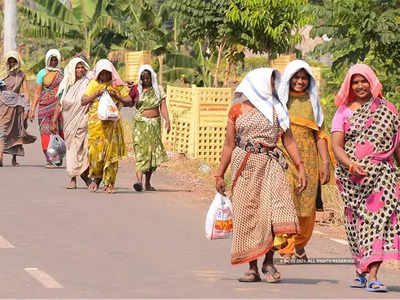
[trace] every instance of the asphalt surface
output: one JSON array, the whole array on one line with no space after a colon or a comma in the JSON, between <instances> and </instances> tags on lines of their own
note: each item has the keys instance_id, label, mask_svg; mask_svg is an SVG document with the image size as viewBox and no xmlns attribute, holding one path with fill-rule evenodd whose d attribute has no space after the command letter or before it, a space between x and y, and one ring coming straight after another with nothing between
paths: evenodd
<instances>
[{"instance_id":1,"label":"asphalt surface","mask_svg":"<svg viewBox=\"0 0 400 300\"><path fill-rule=\"evenodd\" d=\"M111 196L102 192L94 194L88 192L80 180L78 190L65 190L68 178L65 169L45 169L39 141L25 147L26 156L19 159L21 166L17 168L10 167L10 157L6 155L4 161L5 167L0 168L0 298L226 298L374 298L379 299L400 298L399 272L386 268L381 271L381 278L392 292L385 294L370 293L363 290L347 288L354 275L353 265L318 264L298 265L279 265L283 280L279 284L257 283L241 283L236 280L246 271L247 266L230 266L230 240L207 241L204 236L204 221L208 204L195 199L194 194L175 185L172 177L164 172L157 173L154 178L154 185L160 191L136 193L132 191L131 186L134 180L134 167L131 161L122 162L116 185L117 193ZM350 258L347 246L322 234L315 234L307 249L310 258ZM38 136L36 124L29 130Z\"/></svg>"}]
</instances>

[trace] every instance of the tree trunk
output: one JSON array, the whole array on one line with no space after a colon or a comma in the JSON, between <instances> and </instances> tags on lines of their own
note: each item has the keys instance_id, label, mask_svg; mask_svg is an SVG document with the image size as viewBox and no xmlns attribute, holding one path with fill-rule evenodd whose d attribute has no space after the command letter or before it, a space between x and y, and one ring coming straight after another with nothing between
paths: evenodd
<instances>
[{"instance_id":1,"label":"tree trunk","mask_svg":"<svg viewBox=\"0 0 400 300\"><path fill-rule=\"evenodd\" d=\"M215 73L214 80L214 87L217 88L218 86L218 77L219 69L222 57L223 51L225 46L225 42L224 42L219 46L217 47L218 51L218 56L217 60Z\"/></svg>"},{"instance_id":2,"label":"tree trunk","mask_svg":"<svg viewBox=\"0 0 400 300\"><path fill-rule=\"evenodd\" d=\"M158 58L159 64L159 85L162 85L163 81L163 55L160 55L156 58Z\"/></svg>"},{"instance_id":3,"label":"tree trunk","mask_svg":"<svg viewBox=\"0 0 400 300\"><path fill-rule=\"evenodd\" d=\"M226 67L224 77L225 77L224 80L223 87L227 87L229 85L229 81L231 70L231 66L232 64L230 59L229 58L226 62Z\"/></svg>"},{"instance_id":4,"label":"tree trunk","mask_svg":"<svg viewBox=\"0 0 400 300\"><path fill-rule=\"evenodd\" d=\"M17 0L5 0L4 5L4 23L3 30L4 40L3 51L3 55L10 51L17 51L16 35L17 37Z\"/></svg>"}]
</instances>

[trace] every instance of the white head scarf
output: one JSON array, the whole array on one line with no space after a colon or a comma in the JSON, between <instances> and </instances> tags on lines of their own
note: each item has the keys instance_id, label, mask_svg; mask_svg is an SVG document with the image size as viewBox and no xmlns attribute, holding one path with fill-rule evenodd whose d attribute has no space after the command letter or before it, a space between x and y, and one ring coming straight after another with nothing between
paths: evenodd
<instances>
[{"instance_id":1,"label":"white head scarf","mask_svg":"<svg viewBox=\"0 0 400 300\"><path fill-rule=\"evenodd\" d=\"M291 78L300 70L303 69L309 74L310 78L309 87L308 85L307 92L309 95L313 110L315 121L320 128L323 124L324 118L319 98L318 89L316 82L309 64L302 60L295 60L290 62L285 69L283 77L280 85L278 90L278 94L279 98L286 107L289 99L290 83Z\"/></svg>"},{"instance_id":2,"label":"white head scarf","mask_svg":"<svg viewBox=\"0 0 400 300\"><path fill-rule=\"evenodd\" d=\"M157 75L151 66L147 64L143 65L142 65L139 70L138 84L138 88L139 96L141 96L142 95L143 89L141 77L142 73L146 70L150 72L151 74L152 82L152 86L156 95L159 99L160 101L161 94L158 83L157 76Z\"/></svg>"},{"instance_id":3,"label":"white head scarf","mask_svg":"<svg viewBox=\"0 0 400 300\"><path fill-rule=\"evenodd\" d=\"M75 83L76 79L76 75L75 70L78 63L81 63L88 72L89 70L89 65L82 58L76 57L71 60L68 64L64 70L64 76L59 86L57 96L60 97L60 101L62 102L69 88Z\"/></svg>"},{"instance_id":4,"label":"white head scarf","mask_svg":"<svg viewBox=\"0 0 400 300\"><path fill-rule=\"evenodd\" d=\"M56 49L51 49L46 53L45 62L45 68L49 71L61 71L61 56L60 52ZM58 61L58 63L56 67L52 67L50 66L50 62L52 57L56 57Z\"/></svg>"},{"instance_id":5,"label":"white head scarf","mask_svg":"<svg viewBox=\"0 0 400 300\"><path fill-rule=\"evenodd\" d=\"M267 68L258 68L248 73L236 89L235 92L244 94L249 101L273 124L273 111L275 110L278 116L279 124L281 128L285 131L289 128L290 122L288 112L285 105L282 104L273 93L273 89L271 83L271 79L273 72L275 76L274 86L276 91L280 82L280 73L277 69Z\"/></svg>"}]
</instances>

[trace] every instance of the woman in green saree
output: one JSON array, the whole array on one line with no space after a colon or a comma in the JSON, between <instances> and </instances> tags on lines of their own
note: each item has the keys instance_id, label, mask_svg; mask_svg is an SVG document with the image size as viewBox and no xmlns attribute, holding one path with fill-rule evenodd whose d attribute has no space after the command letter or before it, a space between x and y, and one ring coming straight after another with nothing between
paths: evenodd
<instances>
[{"instance_id":1,"label":"woman in green saree","mask_svg":"<svg viewBox=\"0 0 400 300\"><path fill-rule=\"evenodd\" d=\"M165 122L165 128L168 134L170 130L170 124L166 101L166 97L162 87L158 85L156 74L150 65L142 65L139 71L139 77L136 96L134 100L136 104L136 112L133 121L133 146L135 158L137 182L132 187L137 191L143 191L143 173L145 176L145 187L146 191L156 191L151 184L151 177L153 173L159 165L167 160L168 156L162 143L161 132L161 115Z\"/></svg>"}]
</instances>

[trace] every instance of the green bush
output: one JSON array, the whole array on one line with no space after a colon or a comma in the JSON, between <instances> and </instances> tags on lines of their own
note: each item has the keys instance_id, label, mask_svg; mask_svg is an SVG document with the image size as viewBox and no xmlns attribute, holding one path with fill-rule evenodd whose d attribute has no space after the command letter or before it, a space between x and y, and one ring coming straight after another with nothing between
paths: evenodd
<instances>
[{"instance_id":1,"label":"green bush","mask_svg":"<svg viewBox=\"0 0 400 300\"><path fill-rule=\"evenodd\" d=\"M245 59L244 68L243 72L246 73L254 69L262 67L266 67L269 66L269 61L267 57L248 57L246 58Z\"/></svg>"}]
</instances>

